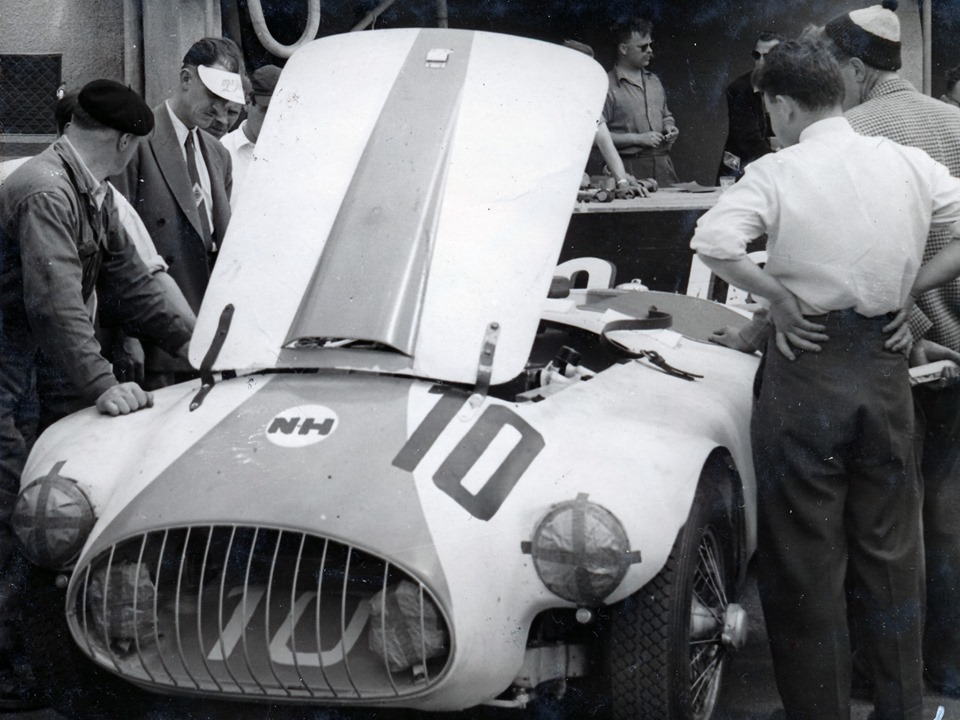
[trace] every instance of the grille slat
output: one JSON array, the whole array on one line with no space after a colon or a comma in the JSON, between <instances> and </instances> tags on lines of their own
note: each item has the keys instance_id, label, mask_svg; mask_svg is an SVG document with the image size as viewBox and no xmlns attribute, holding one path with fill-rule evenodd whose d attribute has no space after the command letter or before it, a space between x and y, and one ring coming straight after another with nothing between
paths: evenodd
<instances>
[{"instance_id":1,"label":"grille slat","mask_svg":"<svg viewBox=\"0 0 960 720\"><path fill-rule=\"evenodd\" d=\"M301 535L291 588L290 603L291 608L290 623L290 640L294 663L295 671L302 687L307 691L311 698L315 697L313 690L305 680L299 662L297 653L296 632L299 616L294 614L297 607L296 589L300 574L303 552L306 541L306 536Z\"/></svg>"},{"instance_id":2,"label":"grille slat","mask_svg":"<svg viewBox=\"0 0 960 720\"><path fill-rule=\"evenodd\" d=\"M153 615L154 645L157 649L157 657L162 667L164 672L172 685L179 686L179 684L167 666L161 646L161 636L159 626L159 601L162 577L162 569L169 533L169 531L164 531L162 541L160 547L155 578L155 590L153 598Z\"/></svg>"},{"instance_id":3,"label":"grille slat","mask_svg":"<svg viewBox=\"0 0 960 720\"><path fill-rule=\"evenodd\" d=\"M144 554L147 544L147 536L143 535L141 540L137 563L135 578L134 597L133 602L134 608L139 608L140 579L143 568L143 560ZM139 623L135 626L134 643L140 665L147 674L151 682L156 682L155 678L145 663L141 647L139 628ZM88 565L88 574L90 569Z\"/></svg>"},{"instance_id":4,"label":"grille slat","mask_svg":"<svg viewBox=\"0 0 960 720\"><path fill-rule=\"evenodd\" d=\"M70 588L72 630L85 653L108 670L158 690L176 688L179 692L265 698L293 702L321 699L332 704L399 698L424 693L441 678L450 656L449 629L435 600L423 583L389 561L345 543L288 529L260 526L214 525L168 528L138 535L103 549L76 572Z\"/></svg>"},{"instance_id":5,"label":"grille slat","mask_svg":"<svg viewBox=\"0 0 960 720\"><path fill-rule=\"evenodd\" d=\"M206 657L207 651L203 641L203 626L202 622L203 612L201 597L198 595L197 604L197 635L199 646L201 660L206 674L214 683L218 691L222 691L223 687L212 671ZM207 569L210 550L213 538L213 529L208 527L207 539L205 544L204 553L200 574L201 579L205 577Z\"/></svg>"},{"instance_id":6,"label":"grille slat","mask_svg":"<svg viewBox=\"0 0 960 720\"><path fill-rule=\"evenodd\" d=\"M386 562L384 570L383 582L381 596L381 631L383 652L384 658L387 655L385 639L387 635L386 622L387 615L386 610L386 601L387 595L386 591L390 565ZM390 685L395 694L399 696L399 692L393 678L393 674L390 668L389 661L384 663Z\"/></svg>"},{"instance_id":7,"label":"grille slat","mask_svg":"<svg viewBox=\"0 0 960 720\"><path fill-rule=\"evenodd\" d=\"M316 645L319 654L322 649L322 635L320 617L321 619L321 605L323 596L322 587L323 579L325 574L327 557L330 542L328 538L324 543L317 583L315 623ZM322 660L319 665L324 682L334 697L338 699L339 695L327 675Z\"/></svg>"},{"instance_id":8,"label":"grille slat","mask_svg":"<svg viewBox=\"0 0 960 720\"><path fill-rule=\"evenodd\" d=\"M343 588L341 592L340 633L341 639L346 638L346 630L347 599L346 590L348 585L350 570L350 562L353 548L348 546L344 575ZM343 648L343 662L348 681L351 687L359 698L361 695L350 671L350 665L347 656L346 648Z\"/></svg>"},{"instance_id":9,"label":"grille slat","mask_svg":"<svg viewBox=\"0 0 960 720\"><path fill-rule=\"evenodd\" d=\"M246 575L244 584L242 597L243 617L245 620L251 617L252 613L248 614L248 590L250 586L250 576L256 549L257 543L260 533L259 527L254 530L253 541L248 550L246 569ZM266 694L266 690L260 682L252 668L250 656L247 643L247 634L248 622L245 621L242 626L241 633L241 641L243 652L243 656L247 671L262 694ZM229 662L229 658L225 658L225 662Z\"/></svg>"},{"instance_id":10,"label":"grille slat","mask_svg":"<svg viewBox=\"0 0 960 720\"><path fill-rule=\"evenodd\" d=\"M270 610L272 606L271 600L274 582L274 576L283 535L283 531L280 531L275 545L267 584L266 607L266 620L264 624L265 643L268 648L271 648L270 624ZM280 678L273 660L272 653L268 652L269 667L272 675L276 682L277 686L284 690L288 696L292 696L292 692L288 689ZM291 607L291 615L293 612L294 607Z\"/></svg>"},{"instance_id":11,"label":"grille slat","mask_svg":"<svg viewBox=\"0 0 960 720\"><path fill-rule=\"evenodd\" d=\"M224 659L224 669L241 694L245 692L243 686L234 674L229 663L225 660L228 656L225 646L225 626L223 622L223 616L225 593L225 586L227 578L227 574L225 570L221 573L221 581L219 585L219 592L217 604L218 610L218 627L219 631L217 636L220 650L220 657ZM235 525L231 530L230 536L223 559L223 567L226 568L232 551L236 534L237 528ZM211 527L211 535L213 530Z\"/></svg>"},{"instance_id":12,"label":"grille slat","mask_svg":"<svg viewBox=\"0 0 960 720\"><path fill-rule=\"evenodd\" d=\"M180 559L178 565L175 600L174 607L174 627L179 660L185 671L191 683L199 690L200 686L196 679L190 671L183 648L183 642L180 625L181 611L181 603L183 598L182 585L187 549L189 546L192 528L187 528L186 538L180 553Z\"/></svg>"}]
</instances>

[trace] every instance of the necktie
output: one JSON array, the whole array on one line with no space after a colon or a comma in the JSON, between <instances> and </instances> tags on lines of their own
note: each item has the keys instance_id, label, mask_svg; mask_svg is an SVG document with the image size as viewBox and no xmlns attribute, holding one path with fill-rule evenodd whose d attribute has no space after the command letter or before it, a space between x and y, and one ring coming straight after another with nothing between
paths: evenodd
<instances>
[{"instance_id":1,"label":"necktie","mask_svg":"<svg viewBox=\"0 0 960 720\"><path fill-rule=\"evenodd\" d=\"M193 131L189 131L185 142L187 170L192 184L192 192L199 214L204 243L209 253L215 250L209 220L202 192L202 188L197 167L196 150Z\"/></svg>"}]
</instances>

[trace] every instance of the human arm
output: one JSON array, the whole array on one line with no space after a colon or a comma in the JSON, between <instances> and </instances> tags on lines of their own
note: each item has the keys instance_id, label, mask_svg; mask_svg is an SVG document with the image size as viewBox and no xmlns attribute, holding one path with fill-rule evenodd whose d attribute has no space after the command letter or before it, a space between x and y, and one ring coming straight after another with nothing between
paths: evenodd
<instances>
[{"instance_id":1,"label":"human arm","mask_svg":"<svg viewBox=\"0 0 960 720\"><path fill-rule=\"evenodd\" d=\"M746 353L753 353L762 349L766 335L771 323L768 311L764 308L760 308L755 312L751 321L747 326L740 328L732 326L726 326L716 331L710 336L709 341Z\"/></svg>"},{"instance_id":2,"label":"human arm","mask_svg":"<svg viewBox=\"0 0 960 720\"><path fill-rule=\"evenodd\" d=\"M909 355L909 363L912 368L943 360L951 360L955 365L946 367L942 370L940 379L930 382L929 386L936 390L955 385L960 381L960 353L949 348L929 340L921 339L914 344Z\"/></svg>"},{"instance_id":3,"label":"human arm","mask_svg":"<svg viewBox=\"0 0 960 720\"><path fill-rule=\"evenodd\" d=\"M85 210L78 206L84 198L55 190L46 190L26 197L15 209L17 233L22 272L24 308L31 335L47 359L69 379L75 391L90 404L117 382L95 336L93 323L84 300L84 264L81 258L91 259L99 250L99 241L95 232L85 219Z\"/></svg>"},{"instance_id":4,"label":"human arm","mask_svg":"<svg viewBox=\"0 0 960 720\"><path fill-rule=\"evenodd\" d=\"M98 280L101 320L105 326L122 328L127 335L148 340L175 354L184 343L188 342L196 320L177 285L166 272L149 273L126 234L111 214L111 225Z\"/></svg>"},{"instance_id":5,"label":"human arm","mask_svg":"<svg viewBox=\"0 0 960 720\"><path fill-rule=\"evenodd\" d=\"M791 360L795 358L792 348L816 352L820 350L818 343L826 341L828 337L823 334L824 326L809 321L803 317L799 303L793 294L775 278L767 273L746 256L728 260L715 258L700 254L701 260L717 275L732 284L769 301L769 317L777 329L777 346L783 355Z\"/></svg>"}]
</instances>

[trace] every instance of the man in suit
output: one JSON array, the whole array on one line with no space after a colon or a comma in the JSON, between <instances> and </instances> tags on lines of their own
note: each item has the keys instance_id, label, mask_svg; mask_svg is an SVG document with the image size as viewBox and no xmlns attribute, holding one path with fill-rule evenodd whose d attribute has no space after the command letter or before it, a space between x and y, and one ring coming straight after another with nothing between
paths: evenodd
<instances>
[{"instance_id":1,"label":"man in suit","mask_svg":"<svg viewBox=\"0 0 960 720\"><path fill-rule=\"evenodd\" d=\"M177 284L194 312L198 312L216 255L230 219L230 195L232 187L231 159L226 149L205 130L215 119L225 120L229 104L244 102L241 79L242 57L235 43L225 38L205 38L194 43L184 56L176 90L170 98L153 109L156 125L152 136L142 143L126 171L113 182L135 207ZM145 347L145 386L154 389L193 378L197 375L184 360L174 358L157 347Z\"/></svg>"},{"instance_id":2,"label":"man in suit","mask_svg":"<svg viewBox=\"0 0 960 720\"><path fill-rule=\"evenodd\" d=\"M728 109L728 134L718 172L718 178L728 176L738 179L742 177L744 167L760 157L774 151L770 141L771 131L761 97L753 85L752 70L736 78L725 90ZM755 65L754 69L762 66L766 54L784 39L780 34L763 31L758 37L752 55Z\"/></svg>"}]
</instances>

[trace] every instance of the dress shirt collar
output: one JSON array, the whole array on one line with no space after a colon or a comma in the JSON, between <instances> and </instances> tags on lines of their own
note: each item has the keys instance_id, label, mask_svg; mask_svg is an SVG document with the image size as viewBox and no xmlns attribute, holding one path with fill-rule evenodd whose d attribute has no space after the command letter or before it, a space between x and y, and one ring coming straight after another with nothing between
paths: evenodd
<instances>
[{"instance_id":1,"label":"dress shirt collar","mask_svg":"<svg viewBox=\"0 0 960 720\"><path fill-rule=\"evenodd\" d=\"M643 79L643 84L637 82L631 77L625 74L619 64L614 64L614 73L618 84L621 82L625 81L642 88L646 83L647 77L651 75L651 72L645 69L641 69L641 75Z\"/></svg>"},{"instance_id":2,"label":"dress shirt collar","mask_svg":"<svg viewBox=\"0 0 960 720\"><path fill-rule=\"evenodd\" d=\"M165 104L181 148L184 147L187 137L191 130L180 120L172 109L172 108L168 99Z\"/></svg>"},{"instance_id":3,"label":"dress shirt collar","mask_svg":"<svg viewBox=\"0 0 960 720\"><path fill-rule=\"evenodd\" d=\"M99 211L108 190L106 183L95 177L68 137L64 135L60 139L62 146L69 161L73 163L79 171L82 176L77 178L77 182L83 182L85 186L79 189L89 195Z\"/></svg>"},{"instance_id":4,"label":"dress shirt collar","mask_svg":"<svg viewBox=\"0 0 960 720\"><path fill-rule=\"evenodd\" d=\"M801 142L815 138L839 134L856 134L846 119L841 116L827 118L814 122L802 131L799 137L799 141Z\"/></svg>"}]
</instances>

